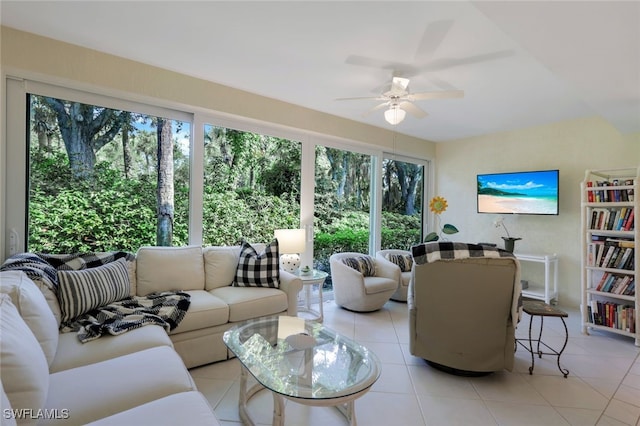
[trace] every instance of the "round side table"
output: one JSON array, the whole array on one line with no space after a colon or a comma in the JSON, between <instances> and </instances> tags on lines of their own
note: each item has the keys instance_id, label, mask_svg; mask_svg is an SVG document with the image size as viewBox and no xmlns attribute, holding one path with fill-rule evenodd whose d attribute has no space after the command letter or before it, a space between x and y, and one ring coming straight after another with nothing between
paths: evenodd
<instances>
[{"instance_id":1,"label":"round side table","mask_svg":"<svg viewBox=\"0 0 640 426\"><path fill-rule=\"evenodd\" d=\"M321 323L323 322L323 292L322 290L324 281L328 275L325 271L314 270L307 274L297 273L297 275L302 281L304 289L304 300L301 306L298 307L298 311L307 313L312 315L313 317L307 319ZM311 308L311 290L316 284L318 287L318 297L319 309L315 310Z\"/></svg>"}]
</instances>

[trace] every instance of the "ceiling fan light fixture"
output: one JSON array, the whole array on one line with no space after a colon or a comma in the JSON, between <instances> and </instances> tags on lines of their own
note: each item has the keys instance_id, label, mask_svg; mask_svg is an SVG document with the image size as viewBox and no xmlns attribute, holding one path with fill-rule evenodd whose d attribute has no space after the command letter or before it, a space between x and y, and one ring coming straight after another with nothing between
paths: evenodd
<instances>
[{"instance_id":1,"label":"ceiling fan light fixture","mask_svg":"<svg viewBox=\"0 0 640 426\"><path fill-rule=\"evenodd\" d=\"M387 110L385 111L384 115L386 121L392 125L396 125L403 121L406 115L406 111L405 111L397 106L392 106Z\"/></svg>"}]
</instances>

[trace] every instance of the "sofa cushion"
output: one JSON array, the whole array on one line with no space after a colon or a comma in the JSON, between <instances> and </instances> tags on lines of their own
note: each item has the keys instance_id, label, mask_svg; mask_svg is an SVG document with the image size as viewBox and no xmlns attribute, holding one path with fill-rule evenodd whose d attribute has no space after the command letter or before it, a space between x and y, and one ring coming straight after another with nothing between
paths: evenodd
<instances>
[{"instance_id":1,"label":"sofa cushion","mask_svg":"<svg viewBox=\"0 0 640 426\"><path fill-rule=\"evenodd\" d=\"M244 288L232 287L223 287L211 291L212 294L225 302L229 305L229 322L237 322L268 315L273 315L288 311L288 302L287 295L282 291L278 289L248 287Z\"/></svg>"},{"instance_id":2,"label":"sofa cushion","mask_svg":"<svg viewBox=\"0 0 640 426\"><path fill-rule=\"evenodd\" d=\"M138 250L136 270L137 276L137 295L144 296L154 292L182 290L203 290L205 281L202 248L198 246L188 246L184 247L142 247Z\"/></svg>"},{"instance_id":3,"label":"sofa cushion","mask_svg":"<svg viewBox=\"0 0 640 426\"><path fill-rule=\"evenodd\" d=\"M186 292L191 296L190 301L191 303L188 310L180 323L170 334L174 334L226 324L229 318L229 307L224 301L204 290L193 290Z\"/></svg>"},{"instance_id":4,"label":"sofa cushion","mask_svg":"<svg viewBox=\"0 0 640 426\"><path fill-rule=\"evenodd\" d=\"M400 267L401 272L410 272L413 264L413 257L409 254L397 254L387 253L385 256L386 259Z\"/></svg>"},{"instance_id":5,"label":"sofa cushion","mask_svg":"<svg viewBox=\"0 0 640 426\"><path fill-rule=\"evenodd\" d=\"M378 277L372 276L370 277L366 277L364 281L365 293L368 294L372 294L384 292L396 289L398 285L398 281L389 278L383 277Z\"/></svg>"},{"instance_id":6,"label":"sofa cushion","mask_svg":"<svg viewBox=\"0 0 640 426\"><path fill-rule=\"evenodd\" d=\"M206 399L200 392L190 391L170 395L96 421L88 424L92 426L106 426L111 425L115 426L128 425L178 425L201 426L216 426L220 424L216 418L211 407Z\"/></svg>"},{"instance_id":7,"label":"sofa cushion","mask_svg":"<svg viewBox=\"0 0 640 426\"><path fill-rule=\"evenodd\" d=\"M63 322L69 321L96 308L128 297L130 293L129 268L125 259L118 260L98 267L82 270L72 271L62 270L58 271L59 288L58 293Z\"/></svg>"},{"instance_id":8,"label":"sofa cushion","mask_svg":"<svg viewBox=\"0 0 640 426\"><path fill-rule=\"evenodd\" d=\"M171 340L162 326L150 324L116 336L110 335L105 335L98 339L85 343L81 343L75 332L65 333L60 334L57 354L49 368L51 373L103 361L135 352L155 347L164 346L173 347Z\"/></svg>"},{"instance_id":9,"label":"sofa cushion","mask_svg":"<svg viewBox=\"0 0 640 426\"><path fill-rule=\"evenodd\" d=\"M3 426L16 426L16 421L15 416L7 415L4 410L8 410L12 409L11 404L5 391L2 385L2 383L0 380L0 406L3 410L2 415L2 420L0 423Z\"/></svg>"},{"instance_id":10,"label":"sofa cushion","mask_svg":"<svg viewBox=\"0 0 640 426\"><path fill-rule=\"evenodd\" d=\"M50 410L63 407L68 408L73 424L85 424L135 407L175 393L195 390L195 385L181 359L172 348L164 346L152 348L96 363L51 374L49 393L44 409ZM60 423L53 419L40 419L39 425Z\"/></svg>"},{"instance_id":11,"label":"sofa cushion","mask_svg":"<svg viewBox=\"0 0 640 426\"><path fill-rule=\"evenodd\" d=\"M240 245L234 246L210 246L202 248L205 268L205 290L209 291L215 288L232 285L235 279L240 253ZM253 243L252 245L257 252L261 252L265 250L266 245L262 243Z\"/></svg>"},{"instance_id":12,"label":"sofa cushion","mask_svg":"<svg viewBox=\"0 0 640 426\"><path fill-rule=\"evenodd\" d=\"M265 247L264 251L259 254L249 243L243 241L241 245L234 286L243 287L264 287L279 288L279 261L278 244L277 240L274 240Z\"/></svg>"},{"instance_id":13,"label":"sofa cushion","mask_svg":"<svg viewBox=\"0 0 640 426\"><path fill-rule=\"evenodd\" d=\"M205 272L205 290L211 290L215 288L227 286L231 285L234 281L238 263L240 250L240 246L212 246L203 248L203 253Z\"/></svg>"},{"instance_id":14,"label":"sofa cushion","mask_svg":"<svg viewBox=\"0 0 640 426\"><path fill-rule=\"evenodd\" d=\"M343 258L342 261L344 264L356 270L366 277L369 276L375 276L375 265L374 260L371 256L365 255L361 255L363 256L347 257Z\"/></svg>"},{"instance_id":15,"label":"sofa cushion","mask_svg":"<svg viewBox=\"0 0 640 426\"><path fill-rule=\"evenodd\" d=\"M22 318L8 295L0 293L0 379L9 400L12 408L18 410L37 410L42 408L47 398L50 379L48 366L46 358L36 338ZM27 417L21 424L37 424L37 418L31 419Z\"/></svg>"},{"instance_id":16,"label":"sofa cushion","mask_svg":"<svg viewBox=\"0 0 640 426\"><path fill-rule=\"evenodd\" d=\"M8 294L23 319L36 338L42 349L47 360L48 365L51 365L57 350L59 333L57 321L47 303L43 294L36 285L24 272L15 270L11 271L0 272L0 292Z\"/></svg>"}]
</instances>

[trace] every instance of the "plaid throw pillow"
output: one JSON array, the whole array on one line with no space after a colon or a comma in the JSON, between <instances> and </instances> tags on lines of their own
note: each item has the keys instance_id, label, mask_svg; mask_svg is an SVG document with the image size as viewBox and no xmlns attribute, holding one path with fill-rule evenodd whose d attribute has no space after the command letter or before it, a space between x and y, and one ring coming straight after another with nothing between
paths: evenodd
<instances>
[{"instance_id":1,"label":"plaid throw pillow","mask_svg":"<svg viewBox=\"0 0 640 426\"><path fill-rule=\"evenodd\" d=\"M243 240L241 244L240 256L233 286L240 287L262 287L279 288L279 258L278 243L276 239L266 246L264 251L259 255L252 246Z\"/></svg>"},{"instance_id":2,"label":"plaid throw pillow","mask_svg":"<svg viewBox=\"0 0 640 426\"><path fill-rule=\"evenodd\" d=\"M411 255L406 254L385 254L385 258L398 266L402 272L410 272L412 268L413 263L413 259Z\"/></svg>"},{"instance_id":3,"label":"plaid throw pillow","mask_svg":"<svg viewBox=\"0 0 640 426\"><path fill-rule=\"evenodd\" d=\"M356 257L351 257L342 259L342 262L346 265L354 269L363 274L364 277L371 276L375 276L375 264L373 258L370 256L358 256Z\"/></svg>"},{"instance_id":4,"label":"plaid throw pillow","mask_svg":"<svg viewBox=\"0 0 640 426\"><path fill-rule=\"evenodd\" d=\"M129 296L130 288L128 265L124 259L120 259L102 266L75 271L62 270L58 271L59 288L58 295L62 316L62 321L66 322L94 309L125 298Z\"/></svg>"}]
</instances>

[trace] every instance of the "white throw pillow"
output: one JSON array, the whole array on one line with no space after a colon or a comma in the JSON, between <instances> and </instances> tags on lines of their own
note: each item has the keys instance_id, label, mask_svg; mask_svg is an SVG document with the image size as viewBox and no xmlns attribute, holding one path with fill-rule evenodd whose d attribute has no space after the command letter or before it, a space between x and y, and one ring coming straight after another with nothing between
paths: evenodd
<instances>
[{"instance_id":1,"label":"white throw pillow","mask_svg":"<svg viewBox=\"0 0 640 426\"><path fill-rule=\"evenodd\" d=\"M32 332L38 341L50 366L55 356L57 350L59 334L58 327L58 323L43 294L33 281L22 271L13 270L9 271L0 272L0 293L7 294L25 322Z\"/></svg>"},{"instance_id":2,"label":"white throw pillow","mask_svg":"<svg viewBox=\"0 0 640 426\"><path fill-rule=\"evenodd\" d=\"M240 246L213 246L203 248L203 252L205 272L205 289L208 291L216 288L225 287L230 285L234 282L239 256L240 250Z\"/></svg>"},{"instance_id":3,"label":"white throw pillow","mask_svg":"<svg viewBox=\"0 0 640 426\"><path fill-rule=\"evenodd\" d=\"M129 266L125 259L120 259L98 267L75 271L58 270L58 278L59 282L58 295L62 316L62 321L66 322L92 310L116 301L129 297L130 293Z\"/></svg>"},{"instance_id":4,"label":"white throw pillow","mask_svg":"<svg viewBox=\"0 0 640 426\"><path fill-rule=\"evenodd\" d=\"M20 315L7 294L0 294L0 366L0 379L13 409L37 412L37 410L43 408L46 401L49 384L49 371L47 361L43 352L35 337ZM37 424L37 419L23 418L20 424Z\"/></svg>"},{"instance_id":5,"label":"white throw pillow","mask_svg":"<svg viewBox=\"0 0 640 426\"><path fill-rule=\"evenodd\" d=\"M201 246L187 246L185 247L141 247L138 251L136 257L137 291L138 296L145 296L153 292L170 291L204 290L205 284L204 264Z\"/></svg>"}]
</instances>

